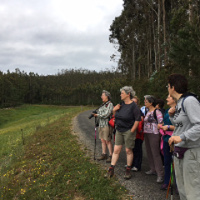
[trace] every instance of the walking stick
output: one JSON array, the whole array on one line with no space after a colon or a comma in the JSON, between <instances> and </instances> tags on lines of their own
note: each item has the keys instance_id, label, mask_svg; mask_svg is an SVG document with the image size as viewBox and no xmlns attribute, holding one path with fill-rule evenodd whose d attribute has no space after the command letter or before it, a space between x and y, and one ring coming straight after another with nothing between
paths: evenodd
<instances>
[{"instance_id":1,"label":"walking stick","mask_svg":"<svg viewBox=\"0 0 200 200\"><path fill-rule=\"evenodd\" d=\"M96 116L95 119L95 140L94 153L94 160L96 160L96 133L97 129L96 122Z\"/></svg>"},{"instance_id":2,"label":"walking stick","mask_svg":"<svg viewBox=\"0 0 200 200\"><path fill-rule=\"evenodd\" d=\"M173 200L173 190L174 176L175 178L174 173L174 163L173 156L172 154L171 168L171 172L170 179L167 191L166 199L168 199L168 196L170 187L171 185L171 200ZM170 147L170 152L173 152L174 150L174 142Z\"/></svg>"},{"instance_id":3,"label":"walking stick","mask_svg":"<svg viewBox=\"0 0 200 200\"><path fill-rule=\"evenodd\" d=\"M168 199L169 190L171 185L171 178L170 176L169 186L168 184L167 192L166 199Z\"/></svg>"},{"instance_id":4,"label":"walking stick","mask_svg":"<svg viewBox=\"0 0 200 200\"><path fill-rule=\"evenodd\" d=\"M169 199L173 200L173 192L174 178L174 168L173 157L172 155L171 169L171 174L169 183L167 191L166 199L168 199L168 196L170 187L171 185L171 198Z\"/></svg>"},{"instance_id":5,"label":"walking stick","mask_svg":"<svg viewBox=\"0 0 200 200\"><path fill-rule=\"evenodd\" d=\"M174 179L174 167L173 156L172 154L172 158L171 169L171 200L173 200L173 193Z\"/></svg>"}]
</instances>

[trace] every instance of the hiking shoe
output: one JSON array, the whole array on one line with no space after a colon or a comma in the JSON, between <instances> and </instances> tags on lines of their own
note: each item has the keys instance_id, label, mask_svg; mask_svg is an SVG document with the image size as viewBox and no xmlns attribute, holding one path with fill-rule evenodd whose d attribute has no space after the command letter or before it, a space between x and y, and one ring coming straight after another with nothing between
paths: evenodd
<instances>
[{"instance_id":1,"label":"hiking shoe","mask_svg":"<svg viewBox=\"0 0 200 200\"><path fill-rule=\"evenodd\" d=\"M158 176L157 179L156 183L157 182L158 183L162 183L164 180L162 176Z\"/></svg>"},{"instance_id":2,"label":"hiking shoe","mask_svg":"<svg viewBox=\"0 0 200 200\"><path fill-rule=\"evenodd\" d=\"M151 170L150 170L146 172L145 173L145 174L150 175L156 175L156 172Z\"/></svg>"},{"instance_id":3,"label":"hiking shoe","mask_svg":"<svg viewBox=\"0 0 200 200\"><path fill-rule=\"evenodd\" d=\"M101 160L105 160L107 158L107 154L102 154L100 158L96 159L99 161Z\"/></svg>"},{"instance_id":4,"label":"hiking shoe","mask_svg":"<svg viewBox=\"0 0 200 200\"><path fill-rule=\"evenodd\" d=\"M104 176L104 178L111 178L114 174L114 167L110 167L108 171Z\"/></svg>"},{"instance_id":5,"label":"hiking shoe","mask_svg":"<svg viewBox=\"0 0 200 200\"><path fill-rule=\"evenodd\" d=\"M131 172L131 168L128 168L127 166L126 171L124 177L124 179L128 180L129 179L132 177Z\"/></svg>"},{"instance_id":6,"label":"hiking shoe","mask_svg":"<svg viewBox=\"0 0 200 200\"><path fill-rule=\"evenodd\" d=\"M163 184L160 189L161 190L167 190L168 186L167 184Z\"/></svg>"},{"instance_id":7,"label":"hiking shoe","mask_svg":"<svg viewBox=\"0 0 200 200\"><path fill-rule=\"evenodd\" d=\"M131 170L135 172L139 171L138 168L134 167L131 169Z\"/></svg>"},{"instance_id":8,"label":"hiking shoe","mask_svg":"<svg viewBox=\"0 0 200 200\"><path fill-rule=\"evenodd\" d=\"M107 160L106 159L106 163L111 163L112 157L113 156L109 156Z\"/></svg>"}]
</instances>

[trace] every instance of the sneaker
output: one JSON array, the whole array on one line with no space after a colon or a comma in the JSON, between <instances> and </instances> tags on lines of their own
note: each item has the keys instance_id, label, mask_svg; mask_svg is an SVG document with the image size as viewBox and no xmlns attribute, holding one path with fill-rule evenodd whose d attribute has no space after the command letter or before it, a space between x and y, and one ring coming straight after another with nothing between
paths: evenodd
<instances>
[{"instance_id":1,"label":"sneaker","mask_svg":"<svg viewBox=\"0 0 200 200\"><path fill-rule=\"evenodd\" d=\"M111 178L114 174L114 167L110 167L108 171L104 176L104 178Z\"/></svg>"},{"instance_id":2,"label":"sneaker","mask_svg":"<svg viewBox=\"0 0 200 200\"><path fill-rule=\"evenodd\" d=\"M131 169L131 170L135 172L139 171L138 168L134 167Z\"/></svg>"},{"instance_id":3,"label":"sneaker","mask_svg":"<svg viewBox=\"0 0 200 200\"><path fill-rule=\"evenodd\" d=\"M100 158L96 159L99 161L101 160L105 160L107 158L107 154L102 154Z\"/></svg>"},{"instance_id":4,"label":"sneaker","mask_svg":"<svg viewBox=\"0 0 200 200\"><path fill-rule=\"evenodd\" d=\"M164 181L163 177L158 176L157 179L156 183L157 182L158 183L162 183Z\"/></svg>"},{"instance_id":5,"label":"sneaker","mask_svg":"<svg viewBox=\"0 0 200 200\"><path fill-rule=\"evenodd\" d=\"M156 172L151 170L150 170L146 172L145 173L145 174L150 175L156 175Z\"/></svg>"},{"instance_id":6,"label":"sneaker","mask_svg":"<svg viewBox=\"0 0 200 200\"><path fill-rule=\"evenodd\" d=\"M106 159L106 163L111 163L112 157L113 156L109 156L107 160Z\"/></svg>"},{"instance_id":7,"label":"sneaker","mask_svg":"<svg viewBox=\"0 0 200 200\"><path fill-rule=\"evenodd\" d=\"M161 190L167 190L168 188L168 184L163 184L160 189Z\"/></svg>"},{"instance_id":8,"label":"sneaker","mask_svg":"<svg viewBox=\"0 0 200 200\"><path fill-rule=\"evenodd\" d=\"M129 179L132 177L131 172L131 168L128 168L127 166L126 171L124 177L124 179L128 180Z\"/></svg>"}]
</instances>

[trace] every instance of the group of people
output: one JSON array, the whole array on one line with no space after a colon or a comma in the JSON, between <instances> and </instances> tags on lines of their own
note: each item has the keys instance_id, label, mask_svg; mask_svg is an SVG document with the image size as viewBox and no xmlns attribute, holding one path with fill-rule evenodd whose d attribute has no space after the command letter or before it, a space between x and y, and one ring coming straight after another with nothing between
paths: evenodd
<instances>
[{"instance_id":1,"label":"group of people","mask_svg":"<svg viewBox=\"0 0 200 200\"><path fill-rule=\"evenodd\" d=\"M200 200L200 112L200 103L194 94L188 93L188 83L186 78L180 74L171 74L168 78L168 89L167 104L169 108L164 111L164 104L162 100L157 100L153 95L144 95L144 106L140 109L139 104L139 100L131 86L125 86L120 89L121 95L121 103L114 107L111 101L111 95L108 91L103 90L101 98L102 98L103 104L94 115L99 119L99 136L102 146L102 154L99 160L103 160L108 159L105 161L112 164L104 177L112 177L114 174L114 170L120 154L123 145L125 145L127 160L126 170L124 176L125 179L131 179L131 171L137 171L141 170L142 158L142 144L144 139L150 171L144 172L148 175L157 175L156 183L162 183L161 189L166 190L170 181L172 157L174 159L174 163L176 182L179 194L181 200ZM113 129L109 124L111 114L115 116L115 130L116 128L114 151L111 140ZM108 147L109 155L106 154Z\"/></svg>"}]
</instances>

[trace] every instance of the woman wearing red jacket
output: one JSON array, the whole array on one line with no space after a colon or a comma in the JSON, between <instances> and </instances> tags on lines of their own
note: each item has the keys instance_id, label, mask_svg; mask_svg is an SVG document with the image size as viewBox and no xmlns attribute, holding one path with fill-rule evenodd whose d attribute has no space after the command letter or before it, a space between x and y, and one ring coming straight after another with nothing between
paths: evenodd
<instances>
[{"instance_id":1,"label":"woman wearing red jacket","mask_svg":"<svg viewBox=\"0 0 200 200\"><path fill-rule=\"evenodd\" d=\"M144 121L144 116L142 112L141 113L141 121L140 121L137 129L136 136L135 145L133 149L134 159L133 158L132 168L131 170L136 172L141 170L142 158L143 157L142 146L144 139L143 125ZM137 96L133 96L135 97L131 100L134 101L139 107L139 98Z\"/></svg>"}]
</instances>

